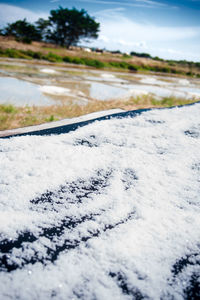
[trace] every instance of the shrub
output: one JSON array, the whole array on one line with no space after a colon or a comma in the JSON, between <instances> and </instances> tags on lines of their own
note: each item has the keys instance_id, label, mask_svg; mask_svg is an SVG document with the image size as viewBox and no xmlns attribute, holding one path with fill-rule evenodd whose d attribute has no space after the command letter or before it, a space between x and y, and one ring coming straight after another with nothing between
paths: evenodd
<instances>
[{"instance_id":1,"label":"shrub","mask_svg":"<svg viewBox=\"0 0 200 300\"><path fill-rule=\"evenodd\" d=\"M45 56L46 59L51 62L62 62L63 61L62 57L58 55L51 52L49 52L48 55Z\"/></svg>"},{"instance_id":2,"label":"shrub","mask_svg":"<svg viewBox=\"0 0 200 300\"><path fill-rule=\"evenodd\" d=\"M32 40L28 37L24 37L22 38L16 38L16 41L21 42L27 44L31 44L32 42Z\"/></svg>"},{"instance_id":3,"label":"shrub","mask_svg":"<svg viewBox=\"0 0 200 300\"><path fill-rule=\"evenodd\" d=\"M138 66L134 65L129 65L128 68L130 71L136 71L140 68Z\"/></svg>"},{"instance_id":4,"label":"shrub","mask_svg":"<svg viewBox=\"0 0 200 300\"><path fill-rule=\"evenodd\" d=\"M68 56L64 56L66 57L63 57L63 61L67 63L72 63L72 58Z\"/></svg>"},{"instance_id":5,"label":"shrub","mask_svg":"<svg viewBox=\"0 0 200 300\"><path fill-rule=\"evenodd\" d=\"M112 68L113 67L119 68L128 69L129 65L127 62L120 62L113 61L109 62L109 64Z\"/></svg>"},{"instance_id":6,"label":"shrub","mask_svg":"<svg viewBox=\"0 0 200 300\"><path fill-rule=\"evenodd\" d=\"M77 64L84 64L84 60L78 57L75 57L71 59L72 63Z\"/></svg>"},{"instance_id":7,"label":"shrub","mask_svg":"<svg viewBox=\"0 0 200 300\"><path fill-rule=\"evenodd\" d=\"M84 60L85 65L98 68L104 68L105 66L105 64L104 63L100 61L95 59L83 58L83 62Z\"/></svg>"},{"instance_id":8,"label":"shrub","mask_svg":"<svg viewBox=\"0 0 200 300\"><path fill-rule=\"evenodd\" d=\"M98 60L94 59L85 58L73 57L65 56L63 59L64 62L77 64L81 64L97 68L101 68L105 67L105 63L102 62Z\"/></svg>"},{"instance_id":9,"label":"shrub","mask_svg":"<svg viewBox=\"0 0 200 300\"><path fill-rule=\"evenodd\" d=\"M28 51L22 51L23 53L35 59L43 59L44 57L44 55L40 52L35 52L31 50L26 50Z\"/></svg>"}]
</instances>

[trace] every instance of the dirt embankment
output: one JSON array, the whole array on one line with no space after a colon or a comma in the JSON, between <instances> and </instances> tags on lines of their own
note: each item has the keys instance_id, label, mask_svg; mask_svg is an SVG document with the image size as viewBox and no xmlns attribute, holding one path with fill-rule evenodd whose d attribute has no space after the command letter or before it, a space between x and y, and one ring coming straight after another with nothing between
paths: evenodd
<instances>
[{"instance_id":1,"label":"dirt embankment","mask_svg":"<svg viewBox=\"0 0 200 300\"><path fill-rule=\"evenodd\" d=\"M0 36L0 49L8 49L26 50L24 51L30 50L36 52L40 52L45 55L50 52L54 54L58 55L62 57L66 56L95 59L105 63L110 62L127 62L127 63L142 67L158 68L160 69L165 68L165 69L169 68L173 70L185 73L189 73L200 74L200 70L197 66L184 63L183 64L172 62L174 63L170 63L166 61L161 61L148 58L143 58L135 56L125 56L122 54L115 54L108 52L103 53L91 52L87 52L79 47L73 47L73 49L68 49L61 47L57 46L53 44L41 42L33 42L30 44L25 44L17 41L13 38Z\"/></svg>"}]
</instances>

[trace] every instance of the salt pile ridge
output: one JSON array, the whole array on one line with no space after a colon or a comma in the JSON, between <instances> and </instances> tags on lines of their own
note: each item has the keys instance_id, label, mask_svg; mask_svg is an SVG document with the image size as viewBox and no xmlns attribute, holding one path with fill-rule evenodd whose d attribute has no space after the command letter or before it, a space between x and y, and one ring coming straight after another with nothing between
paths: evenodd
<instances>
[{"instance_id":1,"label":"salt pile ridge","mask_svg":"<svg viewBox=\"0 0 200 300\"><path fill-rule=\"evenodd\" d=\"M199 299L200 283L200 217L200 104L178 108L147 111L133 118L115 119L95 122L70 133L57 136L35 136L17 137L0 141L0 225L1 229L0 242L0 299L159 299Z\"/></svg>"},{"instance_id":2,"label":"salt pile ridge","mask_svg":"<svg viewBox=\"0 0 200 300\"><path fill-rule=\"evenodd\" d=\"M69 95L70 95L70 89L61 87L53 86L43 85L45 86L40 86L39 90L40 88L40 92L41 91L44 93L56 95L60 96Z\"/></svg>"},{"instance_id":3,"label":"salt pile ridge","mask_svg":"<svg viewBox=\"0 0 200 300\"><path fill-rule=\"evenodd\" d=\"M44 73L51 74L53 74L58 73L53 69L46 68L39 70Z\"/></svg>"}]
</instances>

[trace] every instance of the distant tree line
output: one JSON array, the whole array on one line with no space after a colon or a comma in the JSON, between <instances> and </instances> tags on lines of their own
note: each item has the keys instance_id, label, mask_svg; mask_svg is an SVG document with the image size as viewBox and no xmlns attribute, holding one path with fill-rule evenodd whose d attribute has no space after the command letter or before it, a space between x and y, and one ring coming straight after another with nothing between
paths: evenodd
<instances>
[{"instance_id":1,"label":"distant tree line","mask_svg":"<svg viewBox=\"0 0 200 300\"><path fill-rule=\"evenodd\" d=\"M29 23L26 19L17 21L13 23L8 23L7 26L0 30L0 34L4 36L12 36L16 38L16 40L27 43L31 43L33 41L40 41L51 42L61 46L66 46L67 48L72 45L76 45L82 39L86 39L87 41L90 39L96 39L98 35L100 24L95 21L93 17L89 16L87 12L84 9L78 10L75 8L70 9L66 8L59 7L58 9L50 11L50 15L47 20L41 18L33 24Z\"/></svg>"},{"instance_id":2,"label":"distant tree line","mask_svg":"<svg viewBox=\"0 0 200 300\"><path fill-rule=\"evenodd\" d=\"M152 58L152 56L150 54L146 53L140 53L132 51L131 53L130 51L130 55L132 56L135 56L145 58Z\"/></svg>"},{"instance_id":3,"label":"distant tree line","mask_svg":"<svg viewBox=\"0 0 200 300\"><path fill-rule=\"evenodd\" d=\"M159 58L158 56L151 56L150 54L146 53L140 53L132 51L131 53L130 51L130 55L133 56L144 58L148 58L154 60L163 62L167 62L169 65L170 66L177 66L178 64L184 66L191 68L195 67L200 68L200 62L196 62L184 60L180 60L166 59ZM190 75L189 73L188 75Z\"/></svg>"}]
</instances>

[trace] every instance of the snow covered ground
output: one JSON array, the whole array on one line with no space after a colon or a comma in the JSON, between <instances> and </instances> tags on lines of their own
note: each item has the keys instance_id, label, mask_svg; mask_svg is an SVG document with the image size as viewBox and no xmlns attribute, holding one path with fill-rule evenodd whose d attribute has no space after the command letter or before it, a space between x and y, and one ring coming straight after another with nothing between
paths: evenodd
<instances>
[{"instance_id":1,"label":"snow covered ground","mask_svg":"<svg viewBox=\"0 0 200 300\"><path fill-rule=\"evenodd\" d=\"M0 299L115 299L199 299L200 295L200 175L200 103L180 108L147 111L134 117L98 121L67 134L47 136L26 136L0 140Z\"/></svg>"}]
</instances>

